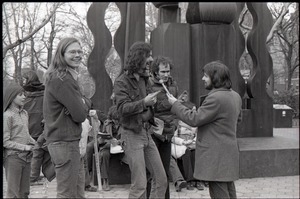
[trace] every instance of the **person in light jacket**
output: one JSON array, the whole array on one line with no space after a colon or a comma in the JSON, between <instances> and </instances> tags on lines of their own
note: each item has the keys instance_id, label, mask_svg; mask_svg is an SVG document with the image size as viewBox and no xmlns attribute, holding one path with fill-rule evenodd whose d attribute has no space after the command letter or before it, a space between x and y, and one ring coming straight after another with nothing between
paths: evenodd
<instances>
[{"instance_id":1,"label":"person in light jacket","mask_svg":"<svg viewBox=\"0 0 300 199\"><path fill-rule=\"evenodd\" d=\"M226 65L219 61L214 61L205 65L203 69L204 74L203 78L206 89L210 90L207 96L202 97L200 107L195 111L189 109L180 103L181 102L171 95L168 95L169 101L172 106L171 111L176 114L179 119L191 126L198 127L196 146L196 155L194 177L197 179L209 182L209 190L211 198L236 198L236 191L234 181L239 179L239 152L236 134L237 128L237 124L241 119L242 101L240 95L231 89L230 72Z\"/></svg>"}]
</instances>

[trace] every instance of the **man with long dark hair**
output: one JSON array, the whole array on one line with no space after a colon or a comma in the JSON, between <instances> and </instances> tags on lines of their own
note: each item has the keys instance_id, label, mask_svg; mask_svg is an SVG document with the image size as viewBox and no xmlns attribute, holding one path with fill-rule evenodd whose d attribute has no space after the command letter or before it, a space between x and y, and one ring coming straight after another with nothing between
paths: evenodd
<instances>
[{"instance_id":1,"label":"man with long dark hair","mask_svg":"<svg viewBox=\"0 0 300 199\"><path fill-rule=\"evenodd\" d=\"M129 198L146 198L147 179L146 170L146 166L151 174L152 180L153 181L150 196L150 198L164 198L167 186L167 177L157 148L150 134L149 129L151 120L153 120L153 112L152 107L156 102L156 95L160 92L149 93L148 87L149 67L152 60L151 51L151 47L148 43L142 42L136 42L130 47L124 69L127 72L125 72L117 78L114 84L114 90L117 109L120 117L119 124L120 124L121 142L122 142L126 160L129 165L131 172L131 185L129 194Z\"/></svg>"},{"instance_id":2,"label":"man with long dark hair","mask_svg":"<svg viewBox=\"0 0 300 199\"><path fill-rule=\"evenodd\" d=\"M172 107L171 111L177 115L179 119L191 126L198 127L196 146L194 178L209 182L209 190L211 198L236 198L236 191L234 181L239 179L239 152L236 134L237 124L241 119L242 101L240 95L231 89L230 71L226 65L219 61L214 61L205 65L203 69L204 75L202 79L205 83L205 88L210 91L201 104L197 111L190 110L180 103L181 102L171 95L167 94Z\"/></svg>"}]
</instances>

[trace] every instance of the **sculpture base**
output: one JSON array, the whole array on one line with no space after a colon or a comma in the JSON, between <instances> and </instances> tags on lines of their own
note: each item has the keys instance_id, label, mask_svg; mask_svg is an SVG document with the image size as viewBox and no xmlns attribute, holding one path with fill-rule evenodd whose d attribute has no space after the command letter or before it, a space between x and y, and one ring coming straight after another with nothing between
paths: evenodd
<instances>
[{"instance_id":1,"label":"sculpture base","mask_svg":"<svg viewBox=\"0 0 300 199\"><path fill-rule=\"evenodd\" d=\"M299 175L299 128L274 128L273 133L273 137L238 138L238 143L240 151L240 178L274 177L279 176L288 176ZM118 184L130 184L130 170L127 164L120 162L122 154L116 154L111 156L110 162L109 181L111 185ZM93 173L93 184L97 186L97 176L95 170L95 166L94 164Z\"/></svg>"},{"instance_id":2,"label":"sculpture base","mask_svg":"<svg viewBox=\"0 0 300 199\"><path fill-rule=\"evenodd\" d=\"M240 178L270 177L281 176L286 176L299 175L299 128L274 128L273 137L242 138L238 138L238 142L240 151Z\"/></svg>"}]
</instances>

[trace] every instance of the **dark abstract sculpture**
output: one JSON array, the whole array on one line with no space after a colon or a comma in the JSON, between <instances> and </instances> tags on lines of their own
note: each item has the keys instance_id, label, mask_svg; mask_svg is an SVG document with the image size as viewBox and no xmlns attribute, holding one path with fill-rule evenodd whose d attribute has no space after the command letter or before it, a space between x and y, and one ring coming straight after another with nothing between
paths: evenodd
<instances>
[{"instance_id":1,"label":"dark abstract sculpture","mask_svg":"<svg viewBox=\"0 0 300 199\"><path fill-rule=\"evenodd\" d=\"M95 109L99 109L107 114L109 107L113 104L110 98L112 94L112 81L108 75L105 68L106 58L112 46L112 37L110 32L106 26L104 21L105 11L110 3L108 2L94 3L90 6L87 15L87 23L93 34L95 42L94 47L88 59L88 70L95 82L95 95L91 98ZM121 72L123 68L127 51L132 44L136 41L145 41L145 3L116 3L121 13L121 23L114 36L114 45L117 52L121 59Z\"/></svg>"},{"instance_id":2,"label":"dark abstract sculpture","mask_svg":"<svg viewBox=\"0 0 300 199\"><path fill-rule=\"evenodd\" d=\"M237 91L244 100L243 112L244 116L243 122L238 128L238 137L269 137L273 136L272 119L272 101L265 88L272 71L272 61L266 47L265 41L272 24L272 17L265 3L246 3L253 18L253 27L246 41L239 28L238 19L245 3L223 2L193 2L189 3L186 15L187 23L180 23L180 9L177 2L152 2L159 10L158 27L151 32L151 43L153 47L153 56L162 55L170 57L175 64L173 76L179 83L179 91L188 90L192 103L199 104L199 97L207 93L202 81L202 67L207 63L214 60L221 60L230 68L233 85L233 89ZM104 14L108 3L93 3L88 12L88 24L95 37L95 46L89 58L88 65L89 71L96 83L96 92L92 99L97 108L107 111L110 104L110 97L112 90L112 85L104 66L106 56L111 46L111 37L104 23ZM140 40L145 41L145 3L116 3L121 13L121 23L114 37L114 46L121 59L123 67L128 49L133 42ZM239 61L245 49L245 44L253 62L253 70L248 80L244 80L239 69Z\"/></svg>"}]
</instances>

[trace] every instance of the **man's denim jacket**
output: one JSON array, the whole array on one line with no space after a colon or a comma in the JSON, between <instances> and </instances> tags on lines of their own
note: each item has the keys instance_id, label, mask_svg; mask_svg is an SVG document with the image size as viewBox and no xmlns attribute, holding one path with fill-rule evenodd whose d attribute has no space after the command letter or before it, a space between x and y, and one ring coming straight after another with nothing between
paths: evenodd
<instances>
[{"instance_id":1,"label":"man's denim jacket","mask_svg":"<svg viewBox=\"0 0 300 199\"><path fill-rule=\"evenodd\" d=\"M140 133L142 130L142 128L149 128L149 123L148 125L149 120L153 120L153 111L152 107L146 107L143 99L145 98L149 91L148 84L148 79L146 78L140 77L139 80L134 76L129 74L124 73L116 79L114 85L114 90L116 103L118 112L120 116L120 124L124 129L131 130L136 133Z\"/></svg>"}]
</instances>

